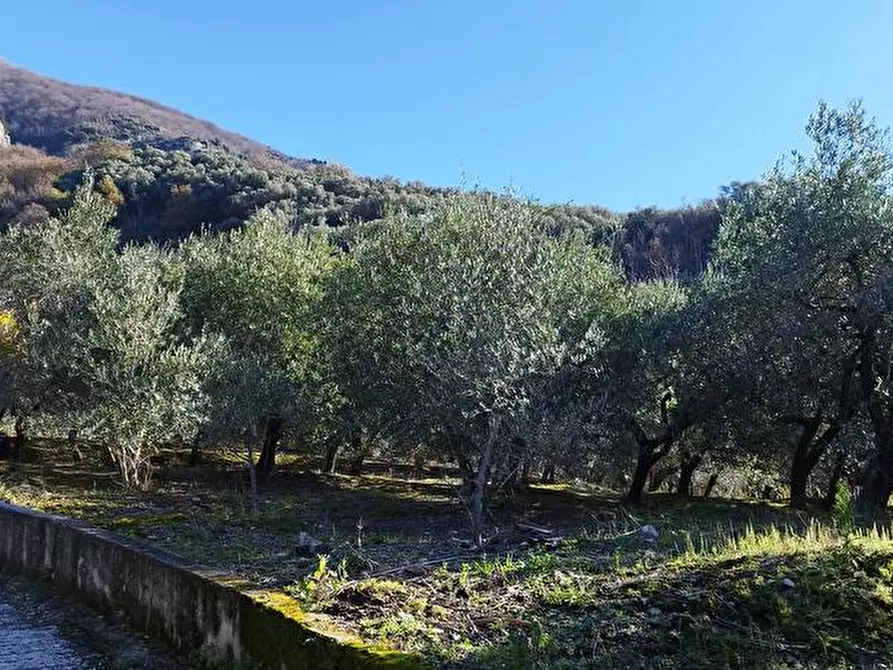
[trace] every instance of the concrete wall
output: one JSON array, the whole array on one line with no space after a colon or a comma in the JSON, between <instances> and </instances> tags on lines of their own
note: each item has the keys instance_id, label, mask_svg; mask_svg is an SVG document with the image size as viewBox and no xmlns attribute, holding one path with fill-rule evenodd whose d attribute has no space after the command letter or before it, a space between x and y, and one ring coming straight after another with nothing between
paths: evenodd
<instances>
[{"instance_id":1,"label":"concrete wall","mask_svg":"<svg viewBox=\"0 0 893 670\"><path fill-rule=\"evenodd\" d=\"M189 566L176 557L106 531L89 528L70 520L39 513L0 502L0 570L44 577L107 612L124 616L132 625L169 641L176 649L186 652L198 651L207 661L223 664L249 664L272 668L299 668L318 669L339 668L420 667L416 657L368 646L348 635L327 629L323 623L302 612L295 601L280 593L263 591L231 576L197 566Z\"/></svg>"}]
</instances>

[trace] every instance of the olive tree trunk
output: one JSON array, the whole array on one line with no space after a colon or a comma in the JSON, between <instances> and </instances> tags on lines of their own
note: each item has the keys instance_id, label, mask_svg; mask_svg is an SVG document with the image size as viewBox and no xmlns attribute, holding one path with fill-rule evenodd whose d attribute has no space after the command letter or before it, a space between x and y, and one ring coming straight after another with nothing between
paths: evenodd
<instances>
[{"instance_id":1,"label":"olive tree trunk","mask_svg":"<svg viewBox=\"0 0 893 670\"><path fill-rule=\"evenodd\" d=\"M281 439L284 420L280 417L273 416L267 420L266 431L263 447L257 464L257 468L265 473L271 472L275 465L276 450Z\"/></svg>"},{"instance_id":2,"label":"olive tree trunk","mask_svg":"<svg viewBox=\"0 0 893 670\"><path fill-rule=\"evenodd\" d=\"M718 481L719 474L715 472L710 475L710 476L706 485L705 489L702 497L706 499L710 497Z\"/></svg>"},{"instance_id":3,"label":"olive tree trunk","mask_svg":"<svg viewBox=\"0 0 893 670\"><path fill-rule=\"evenodd\" d=\"M886 508L893 489L893 426L891 426L891 432L885 435L883 434L876 438L876 451L867 468L862 489L857 501L857 505L860 515L866 518L873 518L880 514Z\"/></svg>"},{"instance_id":4,"label":"olive tree trunk","mask_svg":"<svg viewBox=\"0 0 893 670\"><path fill-rule=\"evenodd\" d=\"M686 453L683 456L680 468L679 478L677 484L676 493L688 497L692 495L693 480L695 472L700 465L703 459L703 455Z\"/></svg>"},{"instance_id":5,"label":"olive tree trunk","mask_svg":"<svg viewBox=\"0 0 893 670\"><path fill-rule=\"evenodd\" d=\"M653 446L640 446L640 448L633 477L626 497L626 501L634 505L640 505L651 470L654 466L665 454L658 451Z\"/></svg>"},{"instance_id":6,"label":"olive tree trunk","mask_svg":"<svg viewBox=\"0 0 893 670\"><path fill-rule=\"evenodd\" d=\"M555 480L556 470L555 466L550 464L545 466L542 472L540 480L542 484L554 484Z\"/></svg>"},{"instance_id":7,"label":"olive tree trunk","mask_svg":"<svg viewBox=\"0 0 893 670\"><path fill-rule=\"evenodd\" d=\"M251 503L252 513L255 515L259 514L260 509L259 500L258 483L257 468L255 464L253 442L251 436L245 438L246 455L249 477Z\"/></svg>"},{"instance_id":8,"label":"olive tree trunk","mask_svg":"<svg viewBox=\"0 0 893 670\"><path fill-rule=\"evenodd\" d=\"M339 453L341 448L339 444L330 444L326 449L324 467L323 469L326 474L335 474L337 467Z\"/></svg>"},{"instance_id":9,"label":"olive tree trunk","mask_svg":"<svg viewBox=\"0 0 893 670\"><path fill-rule=\"evenodd\" d=\"M818 463L826 448L828 440L823 439L815 440L823 420L818 416L802 421L802 428L792 460L789 476L790 500L791 507L795 509L805 509L808 501L807 486L809 476Z\"/></svg>"},{"instance_id":10,"label":"olive tree trunk","mask_svg":"<svg viewBox=\"0 0 893 670\"><path fill-rule=\"evenodd\" d=\"M829 479L823 503L823 509L829 511L833 509L836 501L837 491L838 485L842 478L846 460L846 453L842 451L836 457L834 468Z\"/></svg>"},{"instance_id":11,"label":"olive tree trunk","mask_svg":"<svg viewBox=\"0 0 893 670\"><path fill-rule=\"evenodd\" d=\"M482 447L475 477L473 481L473 487L470 508L472 531L472 540L476 548L481 548L483 544L484 516L486 509L487 491L495 446L498 439L501 422L499 417L491 415L488 421L488 429L486 438Z\"/></svg>"}]
</instances>

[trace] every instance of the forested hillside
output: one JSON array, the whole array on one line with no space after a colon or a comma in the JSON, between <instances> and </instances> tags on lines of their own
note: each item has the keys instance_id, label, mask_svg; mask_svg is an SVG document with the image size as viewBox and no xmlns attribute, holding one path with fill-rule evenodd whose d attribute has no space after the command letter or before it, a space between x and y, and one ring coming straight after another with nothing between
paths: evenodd
<instances>
[{"instance_id":1,"label":"forested hillside","mask_svg":"<svg viewBox=\"0 0 893 670\"><path fill-rule=\"evenodd\" d=\"M386 211L404 210L415 214L431 210L457 191L387 178L359 177L344 167L314 160L288 157L238 135L153 102L106 90L63 83L0 62L0 117L15 144L0 157L0 227L16 220L38 220L61 210L86 167L92 168L98 186L118 209L115 221L125 240L177 241L201 229L224 230L242 225L257 209L271 204L286 213L293 226L341 229L352 224L381 219ZM622 215L597 206L544 204L552 231L582 230L595 244L610 244L632 277L695 275L705 268L709 246L716 232L727 194L698 206L669 210L646 208Z\"/></svg>"}]
</instances>

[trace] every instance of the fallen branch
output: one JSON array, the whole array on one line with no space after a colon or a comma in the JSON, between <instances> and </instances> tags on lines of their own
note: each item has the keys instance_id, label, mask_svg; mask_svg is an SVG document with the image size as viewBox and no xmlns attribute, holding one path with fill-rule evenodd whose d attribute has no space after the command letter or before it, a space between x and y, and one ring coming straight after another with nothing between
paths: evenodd
<instances>
[{"instance_id":1,"label":"fallen branch","mask_svg":"<svg viewBox=\"0 0 893 670\"><path fill-rule=\"evenodd\" d=\"M553 535L554 531L553 530L527 523L515 521L515 527L520 530L525 531L532 532L544 535Z\"/></svg>"},{"instance_id":2,"label":"fallen branch","mask_svg":"<svg viewBox=\"0 0 893 670\"><path fill-rule=\"evenodd\" d=\"M405 571L428 567L443 563L447 563L467 557L465 554L457 554L404 565L370 574L368 578L375 578L397 574Z\"/></svg>"}]
</instances>

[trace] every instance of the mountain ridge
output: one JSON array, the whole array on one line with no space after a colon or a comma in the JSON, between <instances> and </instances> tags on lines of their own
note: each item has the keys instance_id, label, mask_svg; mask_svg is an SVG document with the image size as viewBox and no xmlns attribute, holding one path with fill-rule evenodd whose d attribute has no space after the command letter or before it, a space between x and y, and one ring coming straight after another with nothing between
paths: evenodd
<instances>
[{"instance_id":1,"label":"mountain ridge","mask_svg":"<svg viewBox=\"0 0 893 670\"><path fill-rule=\"evenodd\" d=\"M64 155L72 146L103 138L108 138L132 143L143 142L150 144L184 138L214 144L228 151L253 158L270 159L301 168L321 161L293 157L238 133L227 130L210 121L192 115L151 99L98 86L74 84L37 73L0 58L0 116L13 141L35 147L53 155Z\"/></svg>"}]
</instances>

